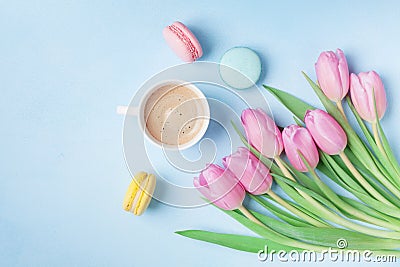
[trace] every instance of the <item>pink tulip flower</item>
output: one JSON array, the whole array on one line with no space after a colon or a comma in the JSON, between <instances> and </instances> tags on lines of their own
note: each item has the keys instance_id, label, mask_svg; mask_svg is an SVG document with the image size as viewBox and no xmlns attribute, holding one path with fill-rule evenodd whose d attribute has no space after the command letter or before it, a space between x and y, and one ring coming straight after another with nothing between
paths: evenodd
<instances>
[{"instance_id":1,"label":"pink tulip flower","mask_svg":"<svg viewBox=\"0 0 400 267\"><path fill-rule=\"evenodd\" d=\"M350 88L351 99L354 106L360 116L365 120L372 123L377 121L374 104L374 97L375 97L377 112L379 121L383 116L387 107L386 93L385 92L384 86L380 77L374 70L369 72L362 72L357 75L352 73L350 80L351 85Z\"/></svg>"},{"instance_id":2,"label":"pink tulip flower","mask_svg":"<svg viewBox=\"0 0 400 267\"><path fill-rule=\"evenodd\" d=\"M229 156L223 158L223 165L233 173L234 173L239 180L242 185L248 192L254 195L258 195L266 193L270 188L272 184L272 177L269 172L269 169L255 156L246 148L240 146L237 151Z\"/></svg>"},{"instance_id":3,"label":"pink tulip flower","mask_svg":"<svg viewBox=\"0 0 400 267\"><path fill-rule=\"evenodd\" d=\"M217 206L222 209L227 210L234 210L242 206L242 203L245 197L245 191L234 174L230 170L226 169L214 164L209 164L207 168L203 170L199 176L194 178L193 183L196 188L209 200Z\"/></svg>"},{"instance_id":4,"label":"pink tulip flower","mask_svg":"<svg viewBox=\"0 0 400 267\"><path fill-rule=\"evenodd\" d=\"M309 110L307 111L304 119L306 126L313 138L315 142L321 150L330 155L335 155L339 154L343 151L347 144L347 137L343 129L335 119L325 111L317 109L318 110Z\"/></svg>"},{"instance_id":5,"label":"pink tulip flower","mask_svg":"<svg viewBox=\"0 0 400 267\"><path fill-rule=\"evenodd\" d=\"M283 145L281 133L275 123L262 109L258 108L259 109L247 109L242 112L241 119L249 143L263 155L269 158L273 158L277 156L281 153L283 149Z\"/></svg>"},{"instance_id":6,"label":"pink tulip flower","mask_svg":"<svg viewBox=\"0 0 400 267\"><path fill-rule=\"evenodd\" d=\"M325 95L331 100L335 102L339 102L345 97L348 92L349 88L349 71L347 61L345 56L342 50L337 49L336 54L331 51L322 52L319 57L315 64L315 68L318 81L321 88Z\"/></svg>"},{"instance_id":7,"label":"pink tulip flower","mask_svg":"<svg viewBox=\"0 0 400 267\"><path fill-rule=\"evenodd\" d=\"M282 135L286 154L291 164L299 171L303 172L307 172L308 170L307 166L304 163L298 152L300 152L305 158L312 169L313 169L318 165L319 159L319 154L317 148L311 135L307 129L303 127L296 125L290 125L283 130Z\"/></svg>"}]
</instances>

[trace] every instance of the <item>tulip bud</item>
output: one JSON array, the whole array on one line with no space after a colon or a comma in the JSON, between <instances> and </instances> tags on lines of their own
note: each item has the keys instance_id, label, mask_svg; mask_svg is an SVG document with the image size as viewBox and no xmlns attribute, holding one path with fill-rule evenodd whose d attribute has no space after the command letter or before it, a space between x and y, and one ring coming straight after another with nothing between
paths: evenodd
<instances>
[{"instance_id":1,"label":"tulip bud","mask_svg":"<svg viewBox=\"0 0 400 267\"><path fill-rule=\"evenodd\" d=\"M319 156L317 148L311 135L307 129L303 127L296 125L290 125L283 130L282 135L284 145L286 154L291 164L298 170L302 172L307 172L308 170L307 166L304 164L303 160L299 154L299 152L303 155L312 169L314 169L318 164L319 160Z\"/></svg>"},{"instance_id":2,"label":"tulip bud","mask_svg":"<svg viewBox=\"0 0 400 267\"><path fill-rule=\"evenodd\" d=\"M234 173L241 183L246 190L250 193L254 195L258 195L266 193L270 188L272 184L272 177L269 172L269 169L255 156L246 148L240 146L237 151L231 155L223 158L223 165L233 173Z\"/></svg>"},{"instance_id":3,"label":"tulip bud","mask_svg":"<svg viewBox=\"0 0 400 267\"><path fill-rule=\"evenodd\" d=\"M384 86L380 77L374 70L369 72L362 72L357 75L352 73L350 80L351 85L350 88L351 99L354 106L357 111L361 117L368 122L372 123L377 121L374 104L374 97L375 99L378 117L379 121L383 116L386 110L387 104L386 95L385 91Z\"/></svg>"},{"instance_id":4,"label":"tulip bud","mask_svg":"<svg viewBox=\"0 0 400 267\"><path fill-rule=\"evenodd\" d=\"M337 53L330 51L325 52L321 53L315 65L316 73L319 85L326 96L331 100L335 102L339 102L345 97L348 92L349 88L349 71L347 61L345 56L342 50L337 49Z\"/></svg>"},{"instance_id":5,"label":"tulip bud","mask_svg":"<svg viewBox=\"0 0 400 267\"><path fill-rule=\"evenodd\" d=\"M245 191L241 184L232 172L219 166L214 164L209 164L207 168L203 170L199 176L194 178L193 183L196 188L209 200L214 204L220 208L226 210L233 210L239 208L242 204L245 197Z\"/></svg>"},{"instance_id":6,"label":"tulip bud","mask_svg":"<svg viewBox=\"0 0 400 267\"><path fill-rule=\"evenodd\" d=\"M320 149L326 153L330 155L335 155L339 154L343 151L347 144L347 137L344 131L337 121L330 115L326 112L322 110L316 109L318 110L309 110L307 111L304 119L306 126L313 138L315 142Z\"/></svg>"},{"instance_id":7,"label":"tulip bud","mask_svg":"<svg viewBox=\"0 0 400 267\"><path fill-rule=\"evenodd\" d=\"M281 133L275 123L262 109L258 108L259 109L247 109L242 112L241 119L243 127L244 127L249 144L259 151L263 155L269 158L273 158L281 153L283 149L283 145Z\"/></svg>"}]
</instances>

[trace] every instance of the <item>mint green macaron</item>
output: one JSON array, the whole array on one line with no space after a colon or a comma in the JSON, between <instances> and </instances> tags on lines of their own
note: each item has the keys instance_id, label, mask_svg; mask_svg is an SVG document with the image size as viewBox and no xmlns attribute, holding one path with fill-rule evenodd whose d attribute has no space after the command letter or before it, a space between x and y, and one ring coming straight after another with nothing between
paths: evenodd
<instances>
[{"instance_id":1,"label":"mint green macaron","mask_svg":"<svg viewBox=\"0 0 400 267\"><path fill-rule=\"evenodd\" d=\"M236 89L244 89L252 87L260 78L262 68L260 59L256 52L249 48L245 47L234 47L225 52L220 61L220 75L223 81L228 85Z\"/></svg>"}]
</instances>

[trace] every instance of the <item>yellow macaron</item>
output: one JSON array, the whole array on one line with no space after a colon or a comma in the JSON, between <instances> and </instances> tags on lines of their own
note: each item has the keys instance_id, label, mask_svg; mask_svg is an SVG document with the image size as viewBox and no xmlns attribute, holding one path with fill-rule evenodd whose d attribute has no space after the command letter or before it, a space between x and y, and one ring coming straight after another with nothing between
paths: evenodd
<instances>
[{"instance_id":1,"label":"yellow macaron","mask_svg":"<svg viewBox=\"0 0 400 267\"><path fill-rule=\"evenodd\" d=\"M126 193L123 203L123 209L132 213L139 216L146 210L151 200L156 184L156 177L152 174L148 174L145 172L140 172L135 175L130 184Z\"/></svg>"}]
</instances>

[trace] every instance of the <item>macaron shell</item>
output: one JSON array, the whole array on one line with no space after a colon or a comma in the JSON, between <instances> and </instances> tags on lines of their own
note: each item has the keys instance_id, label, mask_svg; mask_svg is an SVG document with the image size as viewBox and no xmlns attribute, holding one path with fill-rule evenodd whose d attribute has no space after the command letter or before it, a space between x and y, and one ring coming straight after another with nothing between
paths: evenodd
<instances>
[{"instance_id":1,"label":"macaron shell","mask_svg":"<svg viewBox=\"0 0 400 267\"><path fill-rule=\"evenodd\" d=\"M221 59L220 64L220 74L225 83L234 88L239 89L244 89L252 87L258 80L261 74L261 61L257 53L249 48L245 47L235 47L225 52Z\"/></svg>"},{"instance_id":2,"label":"macaron shell","mask_svg":"<svg viewBox=\"0 0 400 267\"><path fill-rule=\"evenodd\" d=\"M190 29L186 27L183 23L177 21L172 24L173 25L181 30L189 39L196 50L198 55L197 54L197 58L198 58L202 57L203 53L200 43L197 38Z\"/></svg>"},{"instance_id":3,"label":"macaron shell","mask_svg":"<svg viewBox=\"0 0 400 267\"><path fill-rule=\"evenodd\" d=\"M135 195L134 197L130 211L131 212L136 215L138 215L137 213L138 207L142 198L142 193L148 181L147 176L146 177L146 178L142 180L138 186L138 190Z\"/></svg>"},{"instance_id":4,"label":"macaron shell","mask_svg":"<svg viewBox=\"0 0 400 267\"><path fill-rule=\"evenodd\" d=\"M140 188L140 185L145 178L147 177L147 173L143 172L140 172L136 174L129 185L123 201L123 209L127 211L130 211L133 205L133 203L134 199L138 192Z\"/></svg>"},{"instance_id":5,"label":"macaron shell","mask_svg":"<svg viewBox=\"0 0 400 267\"><path fill-rule=\"evenodd\" d=\"M179 22L175 22L170 26L165 27L163 31L163 35L167 43L170 47L183 61L188 62L193 62L202 56L203 52L201 46L199 42L195 36L186 26Z\"/></svg>"},{"instance_id":6,"label":"macaron shell","mask_svg":"<svg viewBox=\"0 0 400 267\"><path fill-rule=\"evenodd\" d=\"M154 192L156 184L156 179L154 175L153 174L149 174L146 180L146 184L143 185L142 189L144 189L140 192L140 196L137 203L136 204L136 209L134 210L134 214L138 216L142 215L147 208L152 198L152 196Z\"/></svg>"}]
</instances>

